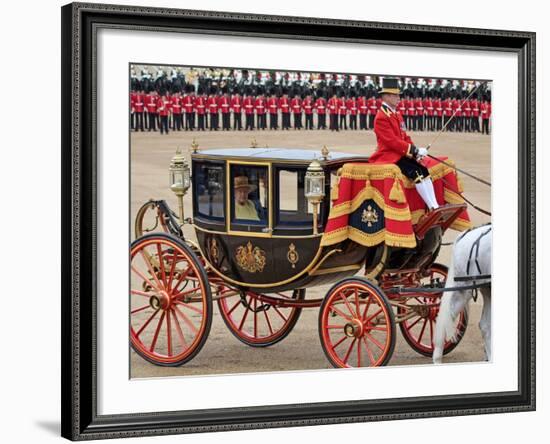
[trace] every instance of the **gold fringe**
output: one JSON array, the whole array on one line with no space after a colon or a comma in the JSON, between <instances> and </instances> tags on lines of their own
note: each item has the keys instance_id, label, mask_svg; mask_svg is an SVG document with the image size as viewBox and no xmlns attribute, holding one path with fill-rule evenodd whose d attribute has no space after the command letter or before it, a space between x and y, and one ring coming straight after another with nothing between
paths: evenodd
<instances>
[{"instance_id":1,"label":"gold fringe","mask_svg":"<svg viewBox=\"0 0 550 444\"><path fill-rule=\"evenodd\" d=\"M392 188L390 192L389 198L393 201L401 204L406 202L404 192L401 186L399 178L395 178L394 181Z\"/></svg>"}]
</instances>

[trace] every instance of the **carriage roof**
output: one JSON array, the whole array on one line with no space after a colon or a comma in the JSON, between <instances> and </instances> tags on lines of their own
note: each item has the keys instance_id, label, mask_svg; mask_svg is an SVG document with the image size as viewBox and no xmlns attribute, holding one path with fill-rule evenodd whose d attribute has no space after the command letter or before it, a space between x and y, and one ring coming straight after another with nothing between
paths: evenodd
<instances>
[{"instance_id":1,"label":"carriage roof","mask_svg":"<svg viewBox=\"0 0 550 444\"><path fill-rule=\"evenodd\" d=\"M348 153L332 151L328 155L327 160L323 159L320 151L289 148L276 147L274 148L226 148L202 150L192 155L193 158L199 159L224 160L228 159L237 160L255 160L261 162L288 162L309 165L310 162L316 159L322 164L338 164L353 160L361 160L365 161L368 157L353 153Z\"/></svg>"}]
</instances>

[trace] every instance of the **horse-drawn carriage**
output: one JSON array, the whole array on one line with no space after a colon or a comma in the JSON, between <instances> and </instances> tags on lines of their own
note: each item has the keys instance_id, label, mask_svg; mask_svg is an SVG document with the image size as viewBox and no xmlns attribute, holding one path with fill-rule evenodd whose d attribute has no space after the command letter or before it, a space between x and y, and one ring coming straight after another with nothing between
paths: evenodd
<instances>
[{"instance_id":1,"label":"horse-drawn carriage","mask_svg":"<svg viewBox=\"0 0 550 444\"><path fill-rule=\"evenodd\" d=\"M179 212L172 211L164 200L150 200L138 210L135 225L135 239L131 246L130 336L133 349L143 358L157 365L178 366L190 361L203 347L210 330L215 302L226 325L236 338L252 347L272 346L282 340L291 332L304 308L320 307L318 327L322 347L330 363L337 367L379 366L389 363L395 345L397 324L410 347L428 357L433 351L434 325L442 293L432 289L444 287L448 267L436 262L445 230L457 223L466 205L455 202L428 213L410 208L403 196L409 192L405 180L395 166L375 167L356 155L288 149L258 148L198 150L195 145L190 168L181 153L175 154L170 167L171 188L179 199ZM333 284L323 298L307 298L307 289L324 284ZM185 218L182 199L190 187L192 191L193 218ZM456 338L462 337L468 323L463 313L456 322ZM183 234L185 224L194 227L196 242ZM344 179L352 192L348 200L342 197ZM446 353L457 345L450 342L444 345ZM368 168L358 175L357 168Z\"/></svg>"}]
</instances>

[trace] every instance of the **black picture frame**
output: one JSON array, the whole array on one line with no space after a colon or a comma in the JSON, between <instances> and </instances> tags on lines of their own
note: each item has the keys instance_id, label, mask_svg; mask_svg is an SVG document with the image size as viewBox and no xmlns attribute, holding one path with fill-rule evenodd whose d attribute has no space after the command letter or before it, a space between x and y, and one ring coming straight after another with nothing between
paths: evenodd
<instances>
[{"instance_id":1,"label":"black picture frame","mask_svg":"<svg viewBox=\"0 0 550 444\"><path fill-rule=\"evenodd\" d=\"M535 33L525 32L295 17L276 16L94 4L73 3L62 7L62 128L62 436L72 440L95 439L338 423L527 411L535 408ZM102 27L158 31L189 32L274 38L285 38L356 43L394 44L425 47L514 52L518 61L519 171L518 290L519 294L518 319L518 391L507 392L371 400L199 410L101 416L97 414L96 342L96 260L97 256L96 233L97 198L95 57L97 30Z\"/></svg>"}]
</instances>

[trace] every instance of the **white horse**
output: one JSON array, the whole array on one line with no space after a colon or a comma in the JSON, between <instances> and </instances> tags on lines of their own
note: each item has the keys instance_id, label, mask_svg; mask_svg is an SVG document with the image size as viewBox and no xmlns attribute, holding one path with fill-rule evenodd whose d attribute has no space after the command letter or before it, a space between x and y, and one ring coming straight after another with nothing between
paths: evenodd
<instances>
[{"instance_id":1,"label":"white horse","mask_svg":"<svg viewBox=\"0 0 550 444\"><path fill-rule=\"evenodd\" d=\"M448 279L445 287L460 287L490 283L490 278L471 280L461 280L462 277L484 276L491 275L492 226L488 224L474 228L460 235L454 242ZM436 365L442 363L443 347L446 340L456 342L455 331L455 321L457 317L463 310L468 311L470 299L474 297L476 290L469 289L444 292L442 298L439 313L436 322L434 344L433 361ZM491 285L482 287L478 290L483 296L483 307L479 326L484 342L486 360L491 360Z\"/></svg>"}]
</instances>

